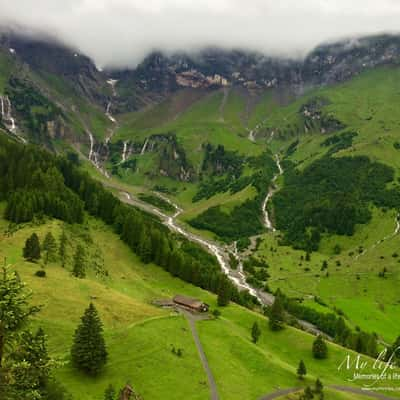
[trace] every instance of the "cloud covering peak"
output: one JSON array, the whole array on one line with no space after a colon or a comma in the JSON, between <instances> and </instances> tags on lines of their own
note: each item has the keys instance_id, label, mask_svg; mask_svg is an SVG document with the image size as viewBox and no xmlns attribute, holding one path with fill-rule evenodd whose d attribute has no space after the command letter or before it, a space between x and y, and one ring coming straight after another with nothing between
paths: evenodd
<instances>
[{"instance_id":1,"label":"cloud covering peak","mask_svg":"<svg viewBox=\"0 0 400 400\"><path fill-rule=\"evenodd\" d=\"M255 50L272 55L301 56L322 42L358 35L400 31L400 0L247 0L67 0L0 0L0 25L52 35L89 56L100 66L110 66L114 67L133 66L152 50L158 49L170 52L182 50L190 51L209 46Z\"/></svg>"}]
</instances>

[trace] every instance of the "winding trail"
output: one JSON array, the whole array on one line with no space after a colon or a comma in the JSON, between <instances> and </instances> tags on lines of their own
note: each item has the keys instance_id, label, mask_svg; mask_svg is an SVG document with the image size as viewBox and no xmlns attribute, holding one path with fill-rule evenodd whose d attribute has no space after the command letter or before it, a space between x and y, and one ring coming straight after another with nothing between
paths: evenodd
<instances>
[{"instance_id":1,"label":"winding trail","mask_svg":"<svg viewBox=\"0 0 400 400\"><path fill-rule=\"evenodd\" d=\"M368 251L372 250L384 242L396 236L400 233L400 214L398 214L395 218L395 223L396 225L393 233L389 235L388 235L374 243L369 249L365 249L362 253L356 255L355 258L356 260L365 255L369 252Z\"/></svg>"},{"instance_id":2,"label":"winding trail","mask_svg":"<svg viewBox=\"0 0 400 400\"><path fill-rule=\"evenodd\" d=\"M395 400L394 398L369 390L349 386L337 385L327 385L326 387L330 389L336 390L342 392L361 395L381 400ZM273 400L289 394L299 392L304 388L296 388L281 389L269 394L262 397L258 400Z\"/></svg>"},{"instance_id":3,"label":"winding trail","mask_svg":"<svg viewBox=\"0 0 400 400\"><path fill-rule=\"evenodd\" d=\"M189 324L194 341L202 364L207 376L209 385L210 393L210 400L219 400L219 397L216 383L210 367L199 337L196 326L196 320L203 319L202 316L198 316L184 310L179 311L185 316Z\"/></svg>"},{"instance_id":4,"label":"winding trail","mask_svg":"<svg viewBox=\"0 0 400 400\"><path fill-rule=\"evenodd\" d=\"M262 206L262 210L264 217L264 224L267 229L272 231L275 232L276 230L273 226L268 210L268 204L271 199L276 191L277 191L277 186L276 188L275 183L279 176L280 176L284 173L282 166L281 166L279 157L276 153L275 157L276 163L278 169L278 173L275 174L272 180L271 185L269 189L266 197L263 202Z\"/></svg>"}]
</instances>

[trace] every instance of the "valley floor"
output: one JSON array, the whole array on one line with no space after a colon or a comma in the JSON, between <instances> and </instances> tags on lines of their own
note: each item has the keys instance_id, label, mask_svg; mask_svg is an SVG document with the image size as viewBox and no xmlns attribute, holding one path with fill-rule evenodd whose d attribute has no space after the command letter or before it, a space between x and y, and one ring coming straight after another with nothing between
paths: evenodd
<instances>
[{"instance_id":1,"label":"valley floor","mask_svg":"<svg viewBox=\"0 0 400 400\"><path fill-rule=\"evenodd\" d=\"M70 258L77 243L85 243L90 260L99 259L108 275L96 275L94 266L89 262L87 279L77 279L71 276L69 262L64 269L56 262L44 266L47 278L39 278L33 275L43 265L24 262L21 254L24 241L33 232L37 232L41 240L49 230L58 238L63 225L58 221L51 220L39 225L29 224L1 237L0 256L6 258L32 290L34 303L44 305L34 322L34 326L42 326L48 336L51 353L65 362L56 375L76 399L99 400L110 382L119 388L129 382L146 399L207 399L211 396L208 379L199 357L188 321L181 315L151 305L153 299L170 297L179 293L200 298L216 309L216 300L214 295L180 281L154 265L143 265L107 226L90 217L85 226L64 226L68 234ZM329 358L318 362L311 355L313 336L289 327L280 332L271 332L264 316L232 304L221 309L222 316L217 319L195 321L196 328L220 398L224 400L255 400L281 389L313 384L317 376L326 384L343 384L350 375L346 372L338 372L338 366L349 352L333 344L329 344ZM103 373L95 379L86 377L72 369L69 360L69 351L74 330L84 310L91 301L97 306L104 325L110 359ZM262 334L258 345L251 342L250 329L255 320L260 324ZM300 358L306 363L308 371L307 380L300 382L296 376L296 369ZM8 223L0 219L0 228L4 233L8 228ZM172 352L173 348L182 350L182 358Z\"/></svg>"}]
</instances>

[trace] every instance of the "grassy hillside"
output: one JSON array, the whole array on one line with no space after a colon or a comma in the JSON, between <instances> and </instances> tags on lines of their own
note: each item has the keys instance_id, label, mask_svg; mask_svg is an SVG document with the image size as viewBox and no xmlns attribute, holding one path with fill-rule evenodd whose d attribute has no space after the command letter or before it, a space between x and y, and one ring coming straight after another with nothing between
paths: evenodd
<instances>
[{"instance_id":1,"label":"grassy hillside","mask_svg":"<svg viewBox=\"0 0 400 400\"><path fill-rule=\"evenodd\" d=\"M397 253L399 246L400 235L395 234L397 213L396 209L378 208L371 206L372 218L368 224L357 225L353 235L323 234L318 251L313 253L309 262L305 261L306 253L281 245L279 235L266 234L263 238L263 242L256 254L266 259L270 266L269 286L273 289L280 287L291 296L301 298L311 306L320 308L310 297L317 296L332 310L336 308L342 310L352 324L368 331L377 333L388 341L393 341L400 332L395 320L399 310L400 299L396 289L399 282ZM383 68L369 71L346 83L314 91L284 107L275 107L263 125L265 138L275 131L270 147L292 162L300 172L313 167L316 160L326 156L335 147L321 145L328 139L349 131L357 133L350 144L335 152L331 157L357 156L368 156L370 160L380 162L394 169L395 181L388 184L387 188L396 187L400 169L399 154L396 144L400 139L400 123L395 109L400 97L400 68ZM301 111L305 105L309 106L312 99L324 99L320 117L315 119L313 129ZM339 121L346 127L333 132L321 132L321 126L315 120L327 118L326 115ZM278 181L278 187L285 187L285 176ZM328 269L321 271L323 261L328 261ZM289 154L285 151L294 143ZM385 270L384 277L378 276ZM335 246L339 253L335 255Z\"/></svg>"},{"instance_id":2,"label":"grassy hillside","mask_svg":"<svg viewBox=\"0 0 400 400\"><path fill-rule=\"evenodd\" d=\"M147 399L207 399L209 395L207 380L201 364L186 320L181 316L153 306L150 301L180 293L198 297L215 307L215 298L208 293L174 278L156 266L141 264L125 245L103 224L90 218L84 226L64 226L68 237L68 253L70 258L77 243L84 243L87 255L87 279L78 280L70 275L70 262L64 270L56 261L45 266L47 278L39 278L33 275L42 265L25 262L20 255L24 241L33 232L37 232L41 240L49 230L58 238L62 227L60 222L51 220L39 225L24 225L12 233L1 237L0 256L6 257L33 291L33 303L44 305L33 324L43 326L49 337L50 351L66 363L57 372L57 376L66 386L76 399L99 399L109 382L122 387L128 380ZM304 359L309 370L310 382L317 376L330 383L341 383L346 376L342 377L337 374L337 365L348 352L332 344L328 360L317 362L312 359L310 350L313 337L290 327L277 334L270 332L264 317L237 306L231 305L221 310L223 316L217 320L197 322L197 327L222 399L256 399L278 387L291 387L299 384L295 372L299 359ZM103 321L110 359L103 373L95 379L85 377L73 370L69 363L69 350L74 330L84 310L90 301L94 302ZM250 339L250 327L256 319L262 328L261 342L255 346ZM171 353L172 346L184 350L181 358ZM8 222L1 220L0 227L3 232L8 228Z\"/></svg>"},{"instance_id":3,"label":"grassy hillside","mask_svg":"<svg viewBox=\"0 0 400 400\"><path fill-rule=\"evenodd\" d=\"M346 83L312 91L297 100L270 90L250 105L238 92L231 90L223 103L224 92L211 93L193 104L175 119L164 125L176 127L180 140L184 140L186 129L195 129L202 127L209 132L212 126L222 126L238 133L239 145L229 138L230 145L242 152L250 146L255 149L266 146L273 152L280 152L282 158L295 164L299 172L330 152L333 146L323 146L322 143L344 131L353 131L357 133L350 146L337 151L332 157L367 155L371 160L380 162L394 168L396 180L400 172L399 153L395 143L400 142L400 124L396 110L399 99L400 68L388 67L366 72ZM313 253L310 262L305 261L305 253L280 244L280 236L265 234L256 255L265 258L270 265L269 287L274 290L280 287L288 295L302 298L310 307L322 307L309 298L316 295L328 306L321 308L331 312L336 308L342 310L353 327L360 326L363 330L376 332L389 343L400 333L396 321L400 299L397 293L399 235L393 235L396 228L396 211L372 208L372 219L367 225L357 225L353 236L323 234L318 251ZM124 182L148 186L156 183L173 190L169 195L183 207L182 220L187 221L199 215L211 207L220 204L229 210L232 206L251 198L248 188L234 195L225 192L192 204L192 199L198 189L197 184L189 183L181 184L164 177L154 181L147 177L143 182L140 173ZM315 98L324 99L320 112L341 122L345 128L334 132L321 132L321 126L317 124L305 131L305 119L301 109ZM252 144L244 134L242 122L248 120L248 127L254 127L264 120L257 136L257 145ZM289 154L285 152L297 139L297 144ZM328 261L328 270L321 271L322 262ZM277 181L279 187L283 187L285 180L284 176ZM187 137L196 142L196 136L188 132ZM151 159L147 159L147 168L152 169ZM335 246L340 247L340 254L335 254ZM385 278L378 276L386 268ZM223 102L222 119L219 107ZM247 119L242 117L248 110ZM151 110L147 116L151 121ZM271 141L271 132L275 133Z\"/></svg>"}]
</instances>

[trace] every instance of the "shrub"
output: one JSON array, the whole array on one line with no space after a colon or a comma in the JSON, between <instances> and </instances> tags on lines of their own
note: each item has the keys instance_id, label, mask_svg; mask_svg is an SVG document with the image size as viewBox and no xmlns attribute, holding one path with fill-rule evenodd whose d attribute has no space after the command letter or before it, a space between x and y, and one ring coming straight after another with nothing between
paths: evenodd
<instances>
[{"instance_id":1,"label":"shrub","mask_svg":"<svg viewBox=\"0 0 400 400\"><path fill-rule=\"evenodd\" d=\"M35 276L43 278L46 277L46 271L44 270L39 270L35 272Z\"/></svg>"}]
</instances>

